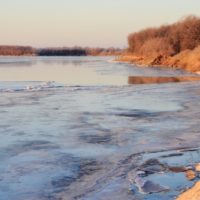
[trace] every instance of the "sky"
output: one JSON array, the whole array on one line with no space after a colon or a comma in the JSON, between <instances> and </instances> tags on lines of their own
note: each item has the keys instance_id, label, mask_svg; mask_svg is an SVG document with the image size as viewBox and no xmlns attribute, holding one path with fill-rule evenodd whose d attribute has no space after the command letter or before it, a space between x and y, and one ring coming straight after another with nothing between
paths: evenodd
<instances>
[{"instance_id":1,"label":"sky","mask_svg":"<svg viewBox=\"0 0 200 200\"><path fill-rule=\"evenodd\" d=\"M30 45L34 47L59 47L70 46L111 47L118 47L122 48L127 46L127 37L129 33L134 32L147 27L151 27L172 23L188 15L200 15L200 0L0 0L0 23L1 27L0 31L0 45Z\"/></svg>"}]
</instances>

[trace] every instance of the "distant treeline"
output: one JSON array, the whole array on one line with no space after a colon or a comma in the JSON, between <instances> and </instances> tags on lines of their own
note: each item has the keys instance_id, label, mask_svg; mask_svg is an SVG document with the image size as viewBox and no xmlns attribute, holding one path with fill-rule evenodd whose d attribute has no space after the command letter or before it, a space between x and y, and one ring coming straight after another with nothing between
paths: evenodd
<instances>
[{"instance_id":1,"label":"distant treeline","mask_svg":"<svg viewBox=\"0 0 200 200\"><path fill-rule=\"evenodd\" d=\"M36 50L36 55L41 56L86 56L87 54L86 55L86 50L85 50L81 48L46 48L44 49L40 49Z\"/></svg>"},{"instance_id":2,"label":"distant treeline","mask_svg":"<svg viewBox=\"0 0 200 200\"><path fill-rule=\"evenodd\" d=\"M104 56L109 55L120 55L118 54L122 53L123 50L119 48L91 48L87 47L89 48L85 48L87 56L88 55L96 56L100 55Z\"/></svg>"},{"instance_id":3,"label":"distant treeline","mask_svg":"<svg viewBox=\"0 0 200 200\"><path fill-rule=\"evenodd\" d=\"M10 55L20 56L25 55L34 55L35 53L35 49L31 47L27 46L0 46L0 55L5 55L3 56Z\"/></svg>"},{"instance_id":4,"label":"distant treeline","mask_svg":"<svg viewBox=\"0 0 200 200\"><path fill-rule=\"evenodd\" d=\"M27 46L0 46L0 55L9 56L23 56L27 55L44 56L85 56L89 55L96 56L100 55L104 56L109 55L117 55L121 53L122 51L121 49L113 48L88 48L90 47L83 48L79 47L65 48L41 48L39 49Z\"/></svg>"},{"instance_id":5,"label":"distant treeline","mask_svg":"<svg viewBox=\"0 0 200 200\"><path fill-rule=\"evenodd\" d=\"M171 25L164 25L158 28L151 28L145 29L139 32L133 33L128 36L129 52L133 53L137 55L150 56L164 55L165 56L173 56L187 49L192 50L196 48L200 43L200 18L194 16L190 16L178 22Z\"/></svg>"}]
</instances>

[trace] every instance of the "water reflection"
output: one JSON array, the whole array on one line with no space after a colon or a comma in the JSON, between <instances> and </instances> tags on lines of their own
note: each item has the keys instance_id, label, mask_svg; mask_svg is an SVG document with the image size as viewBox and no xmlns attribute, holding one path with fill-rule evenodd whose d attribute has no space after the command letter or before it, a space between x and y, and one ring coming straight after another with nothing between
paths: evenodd
<instances>
[{"instance_id":1,"label":"water reflection","mask_svg":"<svg viewBox=\"0 0 200 200\"><path fill-rule=\"evenodd\" d=\"M150 83L173 82L178 81L181 79L177 77L171 78L161 78L165 73L165 76L178 75L176 76L185 75L189 75L186 73L178 70L174 71L169 69L149 68L140 68L126 64L110 62L114 57L0 57L0 81L45 81L49 82L53 81L61 84L70 85L78 85L83 86L90 85L94 86L101 85L122 85L144 83ZM157 79L144 77L146 75L154 77L158 77Z\"/></svg>"},{"instance_id":2,"label":"water reflection","mask_svg":"<svg viewBox=\"0 0 200 200\"><path fill-rule=\"evenodd\" d=\"M12 58L11 60L8 58L4 58L0 57L0 81L45 81L49 82L52 81L68 85L123 85L127 84L125 76L121 75L117 69L111 72L107 69L108 73L105 73L106 67L109 67L109 65L113 65L113 63L108 63L106 59L101 57L99 58L94 57L90 58L86 57L80 58L81 57L69 58L56 58L48 57L38 58L32 57ZM117 68L124 71L120 65Z\"/></svg>"},{"instance_id":3,"label":"water reflection","mask_svg":"<svg viewBox=\"0 0 200 200\"><path fill-rule=\"evenodd\" d=\"M128 83L131 84L153 84L157 83L158 84L164 83L168 83L185 82L196 81L200 81L200 77L191 76L191 77L184 76L170 77L152 77L136 76L131 76L129 77L128 78Z\"/></svg>"}]
</instances>

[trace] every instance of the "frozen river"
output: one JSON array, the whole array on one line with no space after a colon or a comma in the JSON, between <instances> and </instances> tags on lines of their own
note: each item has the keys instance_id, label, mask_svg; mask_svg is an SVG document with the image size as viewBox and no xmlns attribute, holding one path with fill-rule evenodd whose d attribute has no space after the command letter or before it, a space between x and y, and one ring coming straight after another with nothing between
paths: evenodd
<instances>
[{"instance_id":1,"label":"frozen river","mask_svg":"<svg viewBox=\"0 0 200 200\"><path fill-rule=\"evenodd\" d=\"M166 165L180 166L190 165L200 161L199 151L200 143L200 113L199 109L200 103L200 82L171 83L159 84L144 84L140 85L128 84L128 76L180 76L189 75L183 72L156 68L146 68L120 63L111 62L112 57L45 57L41 58L35 57L0 57L0 64L0 184L0 200L73 200L77 199L86 200L128 200L141 199L154 200L162 198L163 200L174 199L185 186L190 186L194 183L187 180L183 174L174 174L164 169L164 177L159 177L159 173L153 173L146 178L169 189L159 192L142 190L142 184L138 183L136 176L141 165L152 158ZM158 162L156 166L162 166Z\"/></svg>"}]
</instances>

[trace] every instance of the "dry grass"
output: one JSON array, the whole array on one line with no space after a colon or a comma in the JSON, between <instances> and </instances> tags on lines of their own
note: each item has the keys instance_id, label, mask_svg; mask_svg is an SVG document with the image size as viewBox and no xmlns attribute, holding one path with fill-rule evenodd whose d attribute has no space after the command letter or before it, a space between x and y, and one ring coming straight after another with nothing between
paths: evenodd
<instances>
[{"instance_id":1,"label":"dry grass","mask_svg":"<svg viewBox=\"0 0 200 200\"><path fill-rule=\"evenodd\" d=\"M187 50L183 51L180 53L172 57L170 57L166 63L168 65L173 66L179 68L181 68L188 71L195 72L200 72L200 45L193 50Z\"/></svg>"},{"instance_id":2,"label":"dry grass","mask_svg":"<svg viewBox=\"0 0 200 200\"><path fill-rule=\"evenodd\" d=\"M167 67L167 66L175 68L181 69L192 72L199 72L200 74L200 45L193 50L186 50L176 55L172 56L161 56L163 55L155 56L140 56L132 54L122 55L118 57L117 61L119 61L133 63L144 66L163 66Z\"/></svg>"}]
</instances>

